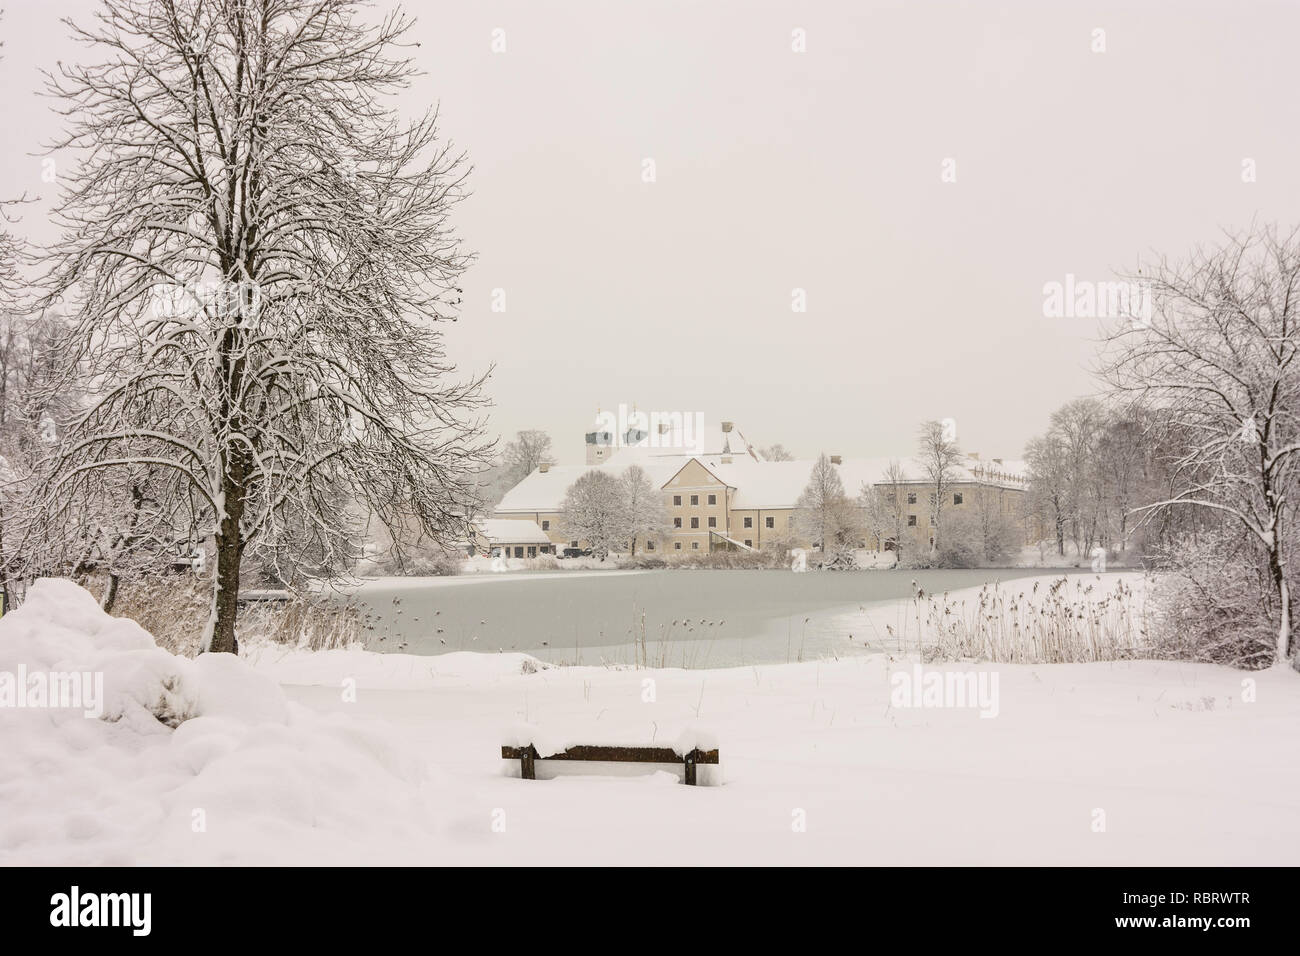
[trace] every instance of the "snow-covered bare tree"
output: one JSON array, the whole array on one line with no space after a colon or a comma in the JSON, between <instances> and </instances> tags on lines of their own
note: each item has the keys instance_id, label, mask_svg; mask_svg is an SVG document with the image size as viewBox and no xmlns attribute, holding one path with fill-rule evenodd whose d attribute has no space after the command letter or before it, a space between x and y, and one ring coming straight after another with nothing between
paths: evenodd
<instances>
[{"instance_id":1,"label":"snow-covered bare tree","mask_svg":"<svg viewBox=\"0 0 1300 956\"><path fill-rule=\"evenodd\" d=\"M887 501L887 494L868 481L860 486L857 502L862 517L861 526L869 547L881 551L884 541L893 534L893 506Z\"/></svg>"},{"instance_id":2,"label":"snow-covered bare tree","mask_svg":"<svg viewBox=\"0 0 1300 956\"><path fill-rule=\"evenodd\" d=\"M1068 519L1067 496L1068 472L1065 446L1059 435L1051 432L1033 439L1027 444L1025 453L1029 471L1029 500L1042 525L1053 529L1058 555L1064 556Z\"/></svg>"},{"instance_id":3,"label":"snow-covered bare tree","mask_svg":"<svg viewBox=\"0 0 1300 956\"><path fill-rule=\"evenodd\" d=\"M1081 557L1089 555L1101 535L1099 527L1104 506L1104 490L1098 485L1103 473L1100 466L1099 449L1108 415L1099 401L1090 397L1069 401L1051 414L1049 434L1055 437L1063 460L1063 501L1064 513L1070 535L1075 545L1075 554Z\"/></svg>"},{"instance_id":4,"label":"snow-covered bare tree","mask_svg":"<svg viewBox=\"0 0 1300 956\"><path fill-rule=\"evenodd\" d=\"M837 469L824 452L814 465L808 483L796 502L794 515L796 529L816 546L821 546L824 559L833 560L841 558L844 552L854 547L862 533L862 519L859 506L848 497Z\"/></svg>"},{"instance_id":5,"label":"snow-covered bare tree","mask_svg":"<svg viewBox=\"0 0 1300 956\"><path fill-rule=\"evenodd\" d=\"M926 421L920 428L916 460L927 483L934 531L930 551L932 555L940 549L943 527L943 509L963 457L958 445L943 423L939 421Z\"/></svg>"},{"instance_id":6,"label":"snow-covered bare tree","mask_svg":"<svg viewBox=\"0 0 1300 956\"><path fill-rule=\"evenodd\" d=\"M6 520L12 511L10 501L20 493L20 472L13 460L22 436L15 435L18 416L10 409L26 392L25 383L20 378L23 365L22 355L27 342L27 325L22 304L21 248L16 238L5 228L4 207L0 204L0 592L1 610L9 603L9 580L5 533Z\"/></svg>"},{"instance_id":7,"label":"snow-covered bare tree","mask_svg":"<svg viewBox=\"0 0 1300 956\"><path fill-rule=\"evenodd\" d=\"M891 460L886 467L879 487L887 514L888 535L892 539L896 555L896 561L900 563L904 560L906 546L908 510L907 495L912 485L909 485L904 467L898 460Z\"/></svg>"},{"instance_id":8,"label":"snow-covered bare tree","mask_svg":"<svg viewBox=\"0 0 1300 956\"><path fill-rule=\"evenodd\" d=\"M793 454L787 450L783 444L776 443L771 445L758 449L758 457L765 461L776 462L795 461Z\"/></svg>"},{"instance_id":9,"label":"snow-covered bare tree","mask_svg":"<svg viewBox=\"0 0 1300 956\"><path fill-rule=\"evenodd\" d=\"M572 538L584 541L596 557L603 559L626 545L631 534L626 493L622 480L607 471L592 468L580 476L566 491L563 507L565 529Z\"/></svg>"},{"instance_id":10,"label":"snow-covered bare tree","mask_svg":"<svg viewBox=\"0 0 1300 956\"><path fill-rule=\"evenodd\" d=\"M322 569L340 568L349 557L359 523L370 514L389 524L411 516L435 539L462 533L471 471L482 466L479 380L456 381L436 324L454 318L466 256L447 222L467 172L462 159L439 136L432 113L404 123L384 102L416 72L404 47L409 21L400 13L377 18L349 0L105 0L93 25L70 27L96 62L62 66L50 82L68 126L57 146L79 157L56 213L65 235L53 249L50 299L65 301L76 324L68 365L88 374L94 397L85 411L64 423L45 503L48 510L91 489L107 470L153 468L168 478L158 489L163 520L214 539L215 594L203 648L233 653L241 562L255 554L275 554L287 531L310 534Z\"/></svg>"},{"instance_id":11,"label":"snow-covered bare tree","mask_svg":"<svg viewBox=\"0 0 1300 956\"><path fill-rule=\"evenodd\" d=\"M630 552L635 556L637 535L647 540L658 540L670 530L670 520L661 489L655 485L646 471L638 465L630 465L621 477L625 502L629 535Z\"/></svg>"},{"instance_id":12,"label":"snow-covered bare tree","mask_svg":"<svg viewBox=\"0 0 1300 956\"><path fill-rule=\"evenodd\" d=\"M980 562L992 564L1002 563L1021 542L1015 520L1007 510L1008 496L1004 489L988 482L982 481L964 492L964 501L970 524L974 530Z\"/></svg>"},{"instance_id":13,"label":"snow-covered bare tree","mask_svg":"<svg viewBox=\"0 0 1300 956\"><path fill-rule=\"evenodd\" d=\"M1262 595L1275 626L1274 666L1284 667L1293 653L1293 601L1288 580L1290 524L1296 505L1296 462L1300 449L1300 374L1295 363L1300 341L1300 230L1285 235L1266 227L1229 237L1219 246L1197 249L1184 262L1164 262L1132 280L1147 283L1153 304L1151 317L1119 326L1109 336L1103 371L1115 389L1160 410L1186 439L1173 465L1175 493L1140 509L1148 514L1179 508L1207 509L1222 514L1235 524L1267 567L1268 590Z\"/></svg>"},{"instance_id":14,"label":"snow-covered bare tree","mask_svg":"<svg viewBox=\"0 0 1300 956\"><path fill-rule=\"evenodd\" d=\"M502 454L502 461L512 485L519 482L542 464L553 463L554 459L551 451L552 443L550 436L546 432L539 430L522 430L516 433L515 439L506 444Z\"/></svg>"},{"instance_id":15,"label":"snow-covered bare tree","mask_svg":"<svg viewBox=\"0 0 1300 956\"><path fill-rule=\"evenodd\" d=\"M1097 447L1099 480L1104 490L1104 519L1106 526L1104 545L1127 549L1129 540L1130 512L1135 506L1148 480L1149 443L1143 435L1144 423L1138 408L1127 408L1110 414Z\"/></svg>"}]
</instances>

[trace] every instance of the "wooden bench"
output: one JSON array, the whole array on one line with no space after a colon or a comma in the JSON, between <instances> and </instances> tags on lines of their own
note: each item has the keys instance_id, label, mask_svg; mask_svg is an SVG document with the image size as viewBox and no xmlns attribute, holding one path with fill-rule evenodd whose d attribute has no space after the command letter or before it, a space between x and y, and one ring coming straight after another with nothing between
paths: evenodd
<instances>
[{"instance_id":1,"label":"wooden bench","mask_svg":"<svg viewBox=\"0 0 1300 956\"><path fill-rule=\"evenodd\" d=\"M719 749L705 750L695 749L684 755L679 754L670 747L574 746L562 752L541 757L532 744L525 747L501 746L501 758L521 761L522 779L535 780L535 761L541 760L646 763L683 763L685 770L685 784L693 786L697 785L696 768L698 764L719 765Z\"/></svg>"}]
</instances>

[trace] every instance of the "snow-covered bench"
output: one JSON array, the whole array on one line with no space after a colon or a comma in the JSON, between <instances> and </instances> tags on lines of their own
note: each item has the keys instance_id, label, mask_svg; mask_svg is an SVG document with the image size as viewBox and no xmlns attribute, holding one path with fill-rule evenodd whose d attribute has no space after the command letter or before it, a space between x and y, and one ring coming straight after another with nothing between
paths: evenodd
<instances>
[{"instance_id":1,"label":"snow-covered bench","mask_svg":"<svg viewBox=\"0 0 1300 956\"><path fill-rule=\"evenodd\" d=\"M720 761L718 749L704 750L697 747L682 754L670 747L584 746L571 746L564 750L541 756L533 743L525 746L501 746L502 759L521 761L522 779L535 780L535 761L543 760L643 763L684 763L685 783L692 786L697 784L696 767L700 764L717 765Z\"/></svg>"}]
</instances>

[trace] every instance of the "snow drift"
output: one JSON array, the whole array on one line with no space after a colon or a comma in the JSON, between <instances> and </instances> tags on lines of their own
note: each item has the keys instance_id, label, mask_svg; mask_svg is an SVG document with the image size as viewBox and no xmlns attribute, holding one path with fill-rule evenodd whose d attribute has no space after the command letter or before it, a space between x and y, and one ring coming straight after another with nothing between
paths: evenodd
<instances>
[{"instance_id":1,"label":"snow drift","mask_svg":"<svg viewBox=\"0 0 1300 956\"><path fill-rule=\"evenodd\" d=\"M67 580L43 579L31 586L24 604L0 621L0 673L89 672L102 676L102 715L89 719L82 708L53 707L0 710L0 843L0 863L55 864L365 862L373 837L419 841L429 835L431 776L425 763L390 746L380 724L340 713L326 717L288 701L277 684L232 655L210 654L191 660L165 652L135 622L106 615L88 592Z\"/></svg>"}]
</instances>

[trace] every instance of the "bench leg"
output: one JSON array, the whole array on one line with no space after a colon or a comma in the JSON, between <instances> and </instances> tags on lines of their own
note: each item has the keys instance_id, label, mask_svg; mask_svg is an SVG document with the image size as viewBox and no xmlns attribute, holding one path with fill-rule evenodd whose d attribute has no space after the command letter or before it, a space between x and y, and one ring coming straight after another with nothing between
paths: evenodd
<instances>
[{"instance_id":1,"label":"bench leg","mask_svg":"<svg viewBox=\"0 0 1300 956\"><path fill-rule=\"evenodd\" d=\"M696 786L696 751L692 751L685 755L685 785Z\"/></svg>"},{"instance_id":2,"label":"bench leg","mask_svg":"<svg viewBox=\"0 0 1300 956\"><path fill-rule=\"evenodd\" d=\"M535 766L536 752L534 747L530 745L522 752L521 759L521 773L522 779L529 780L535 780Z\"/></svg>"}]
</instances>

